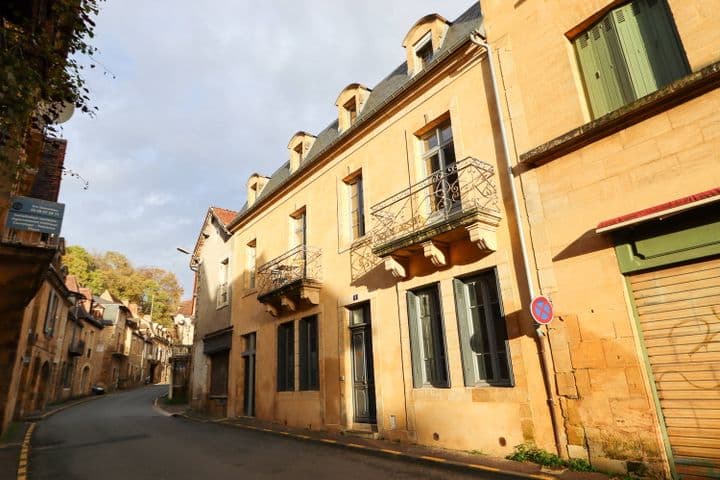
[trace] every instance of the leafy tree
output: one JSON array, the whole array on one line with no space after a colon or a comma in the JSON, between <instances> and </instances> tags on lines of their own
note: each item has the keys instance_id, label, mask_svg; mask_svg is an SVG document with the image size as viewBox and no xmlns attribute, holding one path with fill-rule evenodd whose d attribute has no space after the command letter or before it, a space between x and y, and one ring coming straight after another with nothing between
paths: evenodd
<instances>
[{"instance_id":1,"label":"leafy tree","mask_svg":"<svg viewBox=\"0 0 720 480\"><path fill-rule=\"evenodd\" d=\"M93 38L95 24L93 18L98 12L100 0L55 0L51 2L24 0L3 0L0 4L0 167L5 175L14 173L18 165L17 160L24 160L22 152L29 141L28 135L48 129L52 131L52 125L58 117L64 104L73 105L82 112L92 114L96 108L90 105L89 91L81 74L83 66L78 59L83 56L91 56L96 50L88 41Z\"/></svg>"},{"instance_id":2,"label":"leafy tree","mask_svg":"<svg viewBox=\"0 0 720 480\"><path fill-rule=\"evenodd\" d=\"M71 246L67 247L63 261L70 273L76 276L81 285L89 287L98 294L107 289L117 298L126 299L139 305L143 314L152 314L153 320L168 326L172 324L172 317L176 312L183 292L174 273L155 267L147 267L135 268L128 258L120 252L110 251L100 254L92 254L80 246Z\"/></svg>"},{"instance_id":3,"label":"leafy tree","mask_svg":"<svg viewBox=\"0 0 720 480\"><path fill-rule=\"evenodd\" d=\"M82 286L89 288L95 292L99 292L103 290L103 284L95 257L82 247L78 246L70 246L66 248L63 260L64 265L68 267L69 272L74 275Z\"/></svg>"}]
</instances>

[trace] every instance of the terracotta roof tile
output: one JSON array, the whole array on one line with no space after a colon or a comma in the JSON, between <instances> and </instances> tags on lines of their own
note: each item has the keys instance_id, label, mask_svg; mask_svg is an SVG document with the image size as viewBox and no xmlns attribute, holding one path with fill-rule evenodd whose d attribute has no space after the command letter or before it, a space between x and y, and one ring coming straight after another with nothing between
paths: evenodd
<instances>
[{"instance_id":1,"label":"terracotta roof tile","mask_svg":"<svg viewBox=\"0 0 720 480\"><path fill-rule=\"evenodd\" d=\"M217 207L211 207L211 209L218 219L222 222L225 227L237 216L238 212L230 210Z\"/></svg>"},{"instance_id":2,"label":"terracotta roof tile","mask_svg":"<svg viewBox=\"0 0 720 480\"><path fill-rule=\"evenodd\" d=\"M186 300L182 301L178 309L178 314L181 314L188 317L192 315L193 304L193 300L191 298L190 300Z\"/></svg>"}]
</instances>

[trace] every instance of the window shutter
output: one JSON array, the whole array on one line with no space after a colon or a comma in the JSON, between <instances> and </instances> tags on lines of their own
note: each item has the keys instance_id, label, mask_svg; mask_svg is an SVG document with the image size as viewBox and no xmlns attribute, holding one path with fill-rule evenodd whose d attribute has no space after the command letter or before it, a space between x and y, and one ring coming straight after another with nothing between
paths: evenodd
<instances>
[{"instance_id":1,"label":"window shutter","mask_svg":"<svg viewBox=\"0 0 720 480\"><path fill-rule=\"evenodd\" d=\"M647 53L654 71L658 89L689 73L688 67L678 34L675 29L671 14L665 0L642 0L643 10L640 19L640 25L643 33L647 31L648 38L647 45Z\"/></svg>"},{"instance_id":2,"label":"window shutter","mask_svg":"<svg viewBox=\"0 0 720 480\"><path fill-rule=\"evenodd\" d=\"M415 388L419 388L423 386L422 371L424 360L420 355L421 350L420 345L420 340L418 334L418 326L419 322L417 308L417 296L411 292L407 292L407 298L410 344L411 349L413 382Z\"/></svg>"},{"instance_id":3,"label":"window shutter","mask_svg":"<svg viewBox=\"0 0 720 480\"><path fill-rule=\"evenodd\" d=\"M631 83L633 90L634 98L640 98L658 89L658 87L641 29L640 21L648 16L647 8L637 0L617 9L613 12L612 19L614 23L628 70Z\"/></svg>"},{"instance_id":4,"label":"window shutter","mask_svg":"<svg viewBox=\"0 0 720 480\"><path fill-rule=\"evenodd\" d=\"M466 288L464 282L454 278L453 282L459 333L464 380L465 386L474 386L478 381L475 374L473 353L471 348L470 339L470 332L469 325L470 321L466 295Z\"/></svg>"},{"instance_id":5,"label":"window shutter","mask_svg":"<svg viewBox=\"0 0 720 480\"><path fill-rule=\"evenodd\" d=\"M309 377L308 373L309 367L309 348L308 337L309 323L307 319L303 319L299 324L300 325L299 338L299 354L300 376L300 390L304 390L308 388L309 382Z\"/></svg>"},{"instance_id":6,"label":"window shutter","mask_svg":"<svg viewBox=\"0 0 720 480\"><path fill-rule=\"evenodd\" d=\"M592 46L590 42L589 33L585 32L575 42L576 50L580 64L583 77L593 115L595 117L601 116L607 109L604 91L599 76L599 69Z\"/></svg>"}]
</instances>

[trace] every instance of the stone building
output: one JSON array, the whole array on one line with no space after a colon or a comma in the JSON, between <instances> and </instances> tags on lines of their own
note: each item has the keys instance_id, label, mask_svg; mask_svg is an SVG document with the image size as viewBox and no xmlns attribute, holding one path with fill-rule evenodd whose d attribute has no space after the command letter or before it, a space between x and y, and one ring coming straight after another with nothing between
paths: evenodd
<instances>
[{"instance_id":1,"label":"stone building","mask_svg":"<svg viewBox=\"0 0 720 480\"><path fill-rule=\"evenodd\" d=\"M715 478L720 468L720 294L720 157L720 17L716 0L638 0L627 2L593 0L580 2L483 2L487 39L492 48L512 167L524 198L520 205L527 219L526 239L532 246L531 263L536 290L552 297L557 315L549 330L557 387L557 413L561 420L561 451L588 459L595 465L622 471L640 461L654 467L654 474L690 478Z\"/></svg>"},{"instance_id":2,"label":"stone building","mask_svg":"<svg viewBox=\"0 0 720 480\"><path fill-rule=\"evenodd\" d=\"M194 309L190 313L194 319L193 324L193 337L189 370L190 383L189 388L189 397L191 408L200 411L208 411L221 416L227 413L229 354L232 344L232 331L230 306L230 267L231 253L229 241L231 235L226 226L233 219L237 212L211 206L207 213L191 257L190 266L195 273Z\"/></svg>"},{"instance_id":3,"label":"stone building","mask_svg":"<svg viewBox=\"0 0 720 480\"><path fill-rule=\"evenodd\" d=\"M21 220L9 224L10 207L25 208L32 204L41 204L59 212L63 208L56 203L61 179L67 140L54 138L30 127L30 118L13 123L4 122L3 139L19 138L19 145L0 143L0 155L7 160L0 165L0 284L2 290L0 297L0 352L0 433L5 431L17 409L24 409L19 394L20 385L28 378L21 378L27 368L24 363L26 349L30 347L25 336L26 308L33 299L37 299L44 282L44 278L52 261L61 247L59 221L51 228L31 228ZM25 37L27 31L33 31L45 40L57 42L61 52L65 43L73 34L72 29L60 24L58 16L47 13L42 1L8 0L0 4L0 29L3 35ZM46 81L44 70L35 63L37 56L23 55L24 62ZM38 367L46 380L51 365ZM39 403L33 402L33 408Z\"/></svg>"},{"instance_id":4,"label":"stone building","mask_svg":"<svg viewBox=\"0 0 720 480\"><path fill-rule=\"evenodd\" d=\"M718 202L720 134L720 20L713 0L663 0L544 2L490 0L474 5L452 22L435 13L421 18L403 38L406 60L372 89L352 82L336 98L337 118L316 135L300 130L290 138L286 161L270 176L253 174L247 182L247 201L232 220L220 223L210 210L197 245L215 240L219 252L208 257L197 246L190 264L199 270L192 384L193 402L207 397L209 357L217 344L228 357L223 415L249 416L312 429L372 433L394 440L502 455L525 441L567 457L588 459L598 469L622 471L648 469L657 477L716 478L720 458L718 364L720 313ZM556 316L548 327L537 327L527 307L538 293L552 298ZM229 303L230 321L200 333L205 319L218 317Z\"/></svg>"}]
</instances>

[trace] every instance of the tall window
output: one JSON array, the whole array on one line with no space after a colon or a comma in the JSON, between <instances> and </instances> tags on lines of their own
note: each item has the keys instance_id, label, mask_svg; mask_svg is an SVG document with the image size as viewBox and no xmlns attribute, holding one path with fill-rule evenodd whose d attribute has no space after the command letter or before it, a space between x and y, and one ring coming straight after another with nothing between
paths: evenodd
<instances>
[{"instance_id":1,"label":"tall window","mask_svg":"<svg viewBox=\"0 0 720 480\"><path fill-rule=\"evenodd\" d=\"M595 24L575 39L574 43L593 115L596 118L657 90L688 73L687 63L665 0L634 0L609 12Z\"/></svg>"},{"instance_id":2,"label":"tall window","mask_svg":"<svg viewBox=\"0 0 720 480\"><path fill-rule=\"evenodd\" d=\"M364 235L365 231L364 204L362 175L358 174L350 180L348 182L349 197L350 219L351 239L354 240Z\"/></svg>"},{"instance_id":3,"label":"tall window","mask_svg":"<svg viewBox=\"0 0 720 480\"><path fill-rule=\"evenodd\" d=\"M449 210L460 204L458 181L458 177L451 124L448 121L433 129L421 138L423 151L422 156L426 173L431 177L429 206L433 211L444 210Z\"/></svg>"},{"instance_id":4,"label":"tall window","mask_svg":"<svg viewBox=\"0 0 720 480\"><path fill-rule=\"evenodd\" d=\"M319 368L318 345L318 327L317 316L313 315L302 319L299 323L299 344L300 390L319 390Z\"/></svg>"},{"instance_id":5,"label":"tall window","mask_svg":"<svg viewBox=\"0 0 720 480\"><path fill-rule=\"evenodd\" d=\"M44 326L44 330L45 334L49 336L53 336L55 328L57 322L59 302L59 298L57 294L52 290L50 293Z\"/></svg>"},{"instance_id":6,"label":"tall window","mask_svg":"<svg viewBox=\"0 0 720 480\"><path fill-rule=\"evenodd\" d=\"M426 387L436 387L445 388L449 387L449 379L446 358L446 351L443 324L440 308L438 286L434 286L408 292L407 297L413 372L413 379L415 388Z\"/></svg>"},{"instance_id":7,"label":"tall window","mask_svg":"<svg viewBox=\"0 0 720 480\"><path fill-rule=\"evenodd\" d=\"M249 290L255 288L256 284L256 240L254 239L247 244L246 253L246 260L247 282L246 286Z\"/></svg>"},{"instance_id":8,"label":"tall window","mask_svg":"<svg viewBox=\"0 0 720 480\"><path fill-rule=\"evenodd\" d=\"M228 304L229 300L228 277L229 258L224 258L226 259L222 260L219 266L218 280L217 295L217 307L219 308Z\"/></svg>"},{"instance_id":9,"label":"tall window","mask_svg":"<svg viewBox=\"0 0 720 480\"><path fill-rule=\"evenodd\" d=\"M511 385L511 374L508 350L506 325L499 297L495 272L492 270L470 278L461 280L455 278L454 283L455 296L465 382L465 386L489 385Z\"/></svg>"},{"instance_id":10,"label":"tall window","mask_svg":"<svg viewBox=\"0 0 720 480\"><path fill-rule=\"evenodd\" d=\"M278 341L277 350L277 391L290 391L294 390L294 322L291 321L278 326L278 332L277 337Z\"/></svg>"},{"instance_id":11,"label":"tall window","mask_svg":"<svg viewBox=\"0 0 720 480\"><path fill-rule=\"evenodd\" d=\"M290 234L291 248L293 248L306 245L306 212L304 208L291 215L290 222Z\"/></svg>"}]
</instances>

